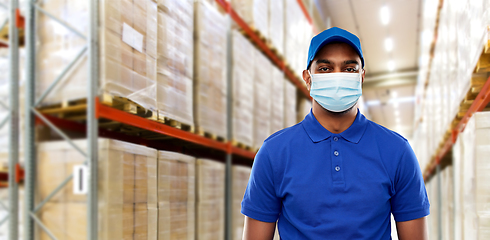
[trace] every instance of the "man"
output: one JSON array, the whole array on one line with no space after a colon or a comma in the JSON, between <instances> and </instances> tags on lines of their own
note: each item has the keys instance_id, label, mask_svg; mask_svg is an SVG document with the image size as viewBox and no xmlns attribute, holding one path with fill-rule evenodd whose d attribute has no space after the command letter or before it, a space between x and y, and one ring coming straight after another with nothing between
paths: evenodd
<instances>
[{"instance_id":1,"label":"man","mask_svg":"<svg viewBox=\"0 0 490 240\"><path fill-rule=\"evenodd\" d=\"M279 233L282 239L391 239L390 214L394 214L399 240L427 239L426 222L425 218L429 213L429 204L419 164L407 140L398 134L368 120L358 111L357 102L362 92L362 84L364 80L364 61L359 39L355 35L338 28L331 28L322 32L313 38L310 45L307 63L307 69L303 71L303 78L313 99L312 110L301 123L275 133L266 140L255 158L249 182L242 203L242 213L246 216L243 239L250 240L272 239L277 221Z\"/></svg>"}]
</instances>

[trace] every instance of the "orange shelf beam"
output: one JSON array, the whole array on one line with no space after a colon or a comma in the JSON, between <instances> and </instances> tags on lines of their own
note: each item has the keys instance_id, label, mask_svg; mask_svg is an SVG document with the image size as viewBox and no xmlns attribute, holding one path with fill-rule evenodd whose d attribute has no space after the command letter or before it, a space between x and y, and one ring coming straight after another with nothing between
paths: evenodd
<instances>
[{"instance_id":1,"label":"orange shelf beam","mask_svg":"<svg viewBox=\"0 0 490 240\"><path fill-rule=\"evenodd\" d=\"M255 158L256 153L249 151L236 147L232 146L230 142L229 144L230 148L229 151L230 153L241 156L246 158L253 159Z\"/></svg>"},{"instance_id":2,"label":"orange shelf beam","mask_svg":"<svg viewBox=\"0 0 490 240\"><path fill-rule=\"evenodd\" d=\"M217 141L189 132L182 130L160 123L131 114L108 106L102 104L97 97L96 102L96 116L99 118L103 118L115 121L150 131L162 134L179 139L189 142L215 149L227 152L228 148L228 144Z\"/></svg>"},{"instance_id":3,"label":"orange shelf beam","mask_svg":"<svg viewBox=\"0 0 490 240\"><path fill-rule=\"evenodd\" d=\"M487 106L490 101L490 77L489 77L474 101L462 119L458 124L452 131L451 137L447 139L440 151L435 155L435 160L426 173L424 173L424 180L427 180L434 172L436 168L440 163L443 158L449 151L455 143L458 136L464 129L466 125L470 119L475 113L483 110Z\"/></svg>"},{"instance_id":4,"label":"orange shelf beam","mask_svg":"<svg viewBox=\"0 0 490 240\"><path fill-rule=\"evenodd\" d=\"M102 118L114 121L171 137L201 146L226 153L233 154L251 160L256 156L254 152L245 150L237 147L232 146L231 142L222 142L214 140L189 132L182 130L157 122L141 117L104 105L96 97L96 116L98 119ZM99 129L99 135L101 136L156 148L162 150L176 151L180 152L182 148L178 146L168 146L164 143L157 140L149 140L136 136L131 136L126 134L103 129ZM43 113L43 116L60 128L78 132L86 132L86 124L54 117ZM46 125L40 119L36 118L36 125ZM206 155L206 151L200 153Z\"/></svg>"}]
</instances>

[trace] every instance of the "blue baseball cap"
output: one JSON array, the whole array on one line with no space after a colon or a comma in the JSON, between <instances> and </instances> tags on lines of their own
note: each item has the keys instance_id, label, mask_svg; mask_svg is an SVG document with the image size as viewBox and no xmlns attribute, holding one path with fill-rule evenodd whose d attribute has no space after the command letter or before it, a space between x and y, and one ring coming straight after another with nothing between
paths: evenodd
<instances>
[{"instance_id":1,"label":"blue baseball cap","mask_svg":"<svg viewBox=\"0 0 490 240\"><path fill-rule=\"evenodd\" d=\"M359 38L355 35L343 29L335 27L325 30L312 38L309 48L307 63L307 69L309 68L311 63L319 50L327 44L334 42L341 42L349 44L359 55L362 63L362 67L364 67L364 60L363 56L360 42Z\"/></svg>"}]
</instances>

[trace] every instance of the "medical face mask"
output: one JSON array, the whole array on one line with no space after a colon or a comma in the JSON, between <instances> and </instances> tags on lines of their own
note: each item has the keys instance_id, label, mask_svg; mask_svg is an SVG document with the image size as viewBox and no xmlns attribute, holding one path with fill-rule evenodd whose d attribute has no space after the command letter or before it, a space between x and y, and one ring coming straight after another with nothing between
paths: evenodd
<instances>
[{"instance_id":1,"label":"medical face mask","mask_svg":"<svg viewBox=\"0 0 490 240\"><path fill-rule=\"evenodd\" d=\"M362 94L361 73L335 73L311 74L311 85L310 96L314 99L324 108L333 112L342 112L350 108L355 105Z\"/></svg>"}]
</instances>

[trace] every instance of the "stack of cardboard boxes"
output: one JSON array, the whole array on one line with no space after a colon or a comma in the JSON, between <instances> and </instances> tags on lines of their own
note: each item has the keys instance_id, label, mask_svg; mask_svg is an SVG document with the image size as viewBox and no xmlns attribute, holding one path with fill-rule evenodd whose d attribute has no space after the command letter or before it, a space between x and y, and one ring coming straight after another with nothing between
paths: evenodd
<instances>
[{"instance_id":1,"label":"stack of cardboard boxes","mask_svg":"<svg viewBox=\"0 0 490 240\"><path fill-rule=\"evenodd\" d=\"M232 140L243 144L247 146L251 147L253 143L253 125L254 103L254 67L254 58L255 48L241 33L236 30L234 30L232 34L232 114Z\"/></svg>"},{"instance_id":2,"label":"stack of cardboard boxes","mask_svg":"<svg viewBox=\"0 0 490 240\"><path fill-rule=\"evenodd\" d=\"M178 153L163 151L158 151L158 209L159 213L158 220L158 239L175 239L192 240L195 236L195 181L195 158Z\"/></svg>"},{"instance_id":3,"label":"stack of cardboard boxes","mask_svg":"<svg viewBox=\"0 0 490 240\"><path fill-rule=\"evenodd\" d=\"M232 239L241 240L243 235L244 220L244 216L241 212L241 203L247 186L251 171L251 167L239 166L232 166L232 179L233 184L232 195L232 212L233 210L232 217Z\"/></svg>"},{"instance_id":4,"label":"stack of cardboard boxes","mask_svg":"<svg viewBox=\"0 0 490 240\"><path fill-rule=\"evenodd\" d=\"M226 120L227 114L227 66L226 62L227 56L227 22L225 16L219 12L215 7L204 1L197 1L195 4L195 36L194 40L195 47L194 84L194 116L197 129L200 134L205 132L225 138L227 137L227 124Z\"/></svg>"},{"instance_id":5,"label":"stack of cardboard boxes","mask_svg":"<svg viewBox=\"0 0 490 240\"><path fill-rule=\"evenodd\" d=\"M157 239L157 151L143 146L107 139L99 139L98 161L99 165L98 175L99 181L98 197L99 227L99 239L128 239L134 236L140 239ZM73 187L73 181L69 181L67 185L42 207L38 216L48 229L59 239L86 239L87 213L87 196L74 194ZM38 149L37 192L39 201L43 200L60 184L73 173L74 166L82 164L87 160L83 155L66 142L58 141L40 143ZM86 149L86 140L78 140L74 142L81 150ZM41 231L41 239L51 239L45 232Z\"/></svg>"},{"instance_id":6,"label":"stack of cardboard boxes","mask_svg":"<svg viewBox=\"0 0 490 240\"><path fill-rule=\"evenodd\" d=\"M220 240L224 239L224 221L225 215L224 211L225 191L225 164L211 160L201 159L197 159L196 164L196 184L197 188L196 201L196 240Z\"/></svg>"},{"instance_id":7,"label":"stack of cardboard boxes","mask_svg":"<svg viewBox=\"0 0 490 240\"><path fill-rule=\"evenodd\" d=\"M158 113L160 121L167 118L181 122L190 126L194 126L193 107L193 66L194 62L193 49L193 33L194 29L193 18L193 5L191 1L169 0L160 0L158 3L158 19L157 70L157 77L156 94Z\"/></svg>"}]
</instances>

